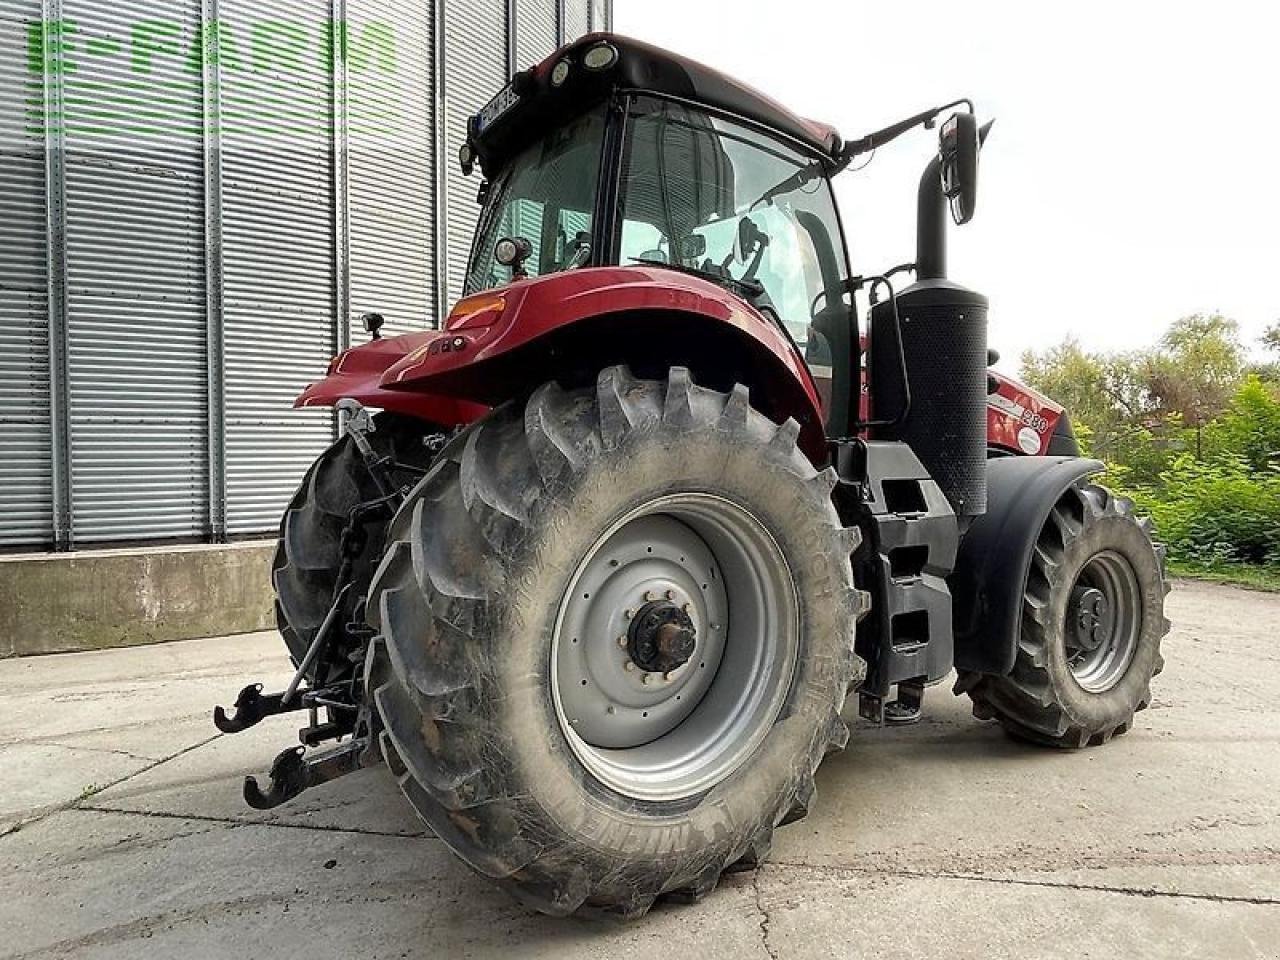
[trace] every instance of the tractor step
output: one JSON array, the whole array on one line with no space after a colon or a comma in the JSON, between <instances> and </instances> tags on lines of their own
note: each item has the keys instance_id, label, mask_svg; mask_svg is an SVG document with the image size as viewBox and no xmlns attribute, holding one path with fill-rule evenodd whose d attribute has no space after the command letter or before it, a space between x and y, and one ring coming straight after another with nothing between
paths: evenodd
<instances>
[{"instance_id":1,"label":"tractor step","mask_svg":"<svg viewBox=\"0 0 1280 960\"><path fill-rule=\"evenodd\" d=\"M959 537L955 514L941 489L905 444L869 442L848 446L853 458L838 469L842 478L858 479L863 485L863 500L869 513L870 561L866 567L867 587L875 597L867 628L859 630L855 648L869 666L860 693L860 715L877 723L888 721L886 709L909 721L910 709L897 710L886 703L893 685L913 691L944 677L951 669L953 652L952 599L946 578L954 566Z\"/></svg>"}]
</instances>

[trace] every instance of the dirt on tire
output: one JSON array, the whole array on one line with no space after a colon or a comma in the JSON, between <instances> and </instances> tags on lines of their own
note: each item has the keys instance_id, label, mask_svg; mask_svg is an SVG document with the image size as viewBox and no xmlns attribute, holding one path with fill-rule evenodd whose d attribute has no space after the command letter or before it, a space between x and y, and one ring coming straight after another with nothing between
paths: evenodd
<instances>
[{"instance_id":1,"label":"dirt on tire","mask_svg":"<svg viewBox=\"0 0 1280 960\"><path fill-rule=\"evenodd\" d=\"M956 687L969 693L978 719L997 720L1013 737L1067 750L1102 744L1130 729L1135 712L1145 709L1151 701L1150 682L1164 667L1159 645L1171 626L1164 614L1164 599L1169 589L1163 573L1164 548L1153 540L1150 520L1135 516L1132 502L1096 484L1080 481L1067 490L1054 506L1037 541L1023 601L1023 612L1014 668L1008 676L965 675ZM1140 595L1141 624L1132 658L1116 683L1104 690L1092 693L1075 680L1067 663L1065 638L1068 596L1082 569L1102 550L1122 555L1134 571Z\"/></svg>"},{"instance_id":2,"label":"dirt on tire","mask_svg":"<svg viewBox=\"0 0 1280 960\"><path fill-rule=\"evenodd\" d=\"M542 912L565 915L585 906L638 917L660 896L695 900L713 889L724 871L751 867L766 855L776 826L803 816L814 796L814 772L826 753L844 746L849 732L839 716L847 689L861 680L863 665L853 652L853 632L866 600L854 587L849 559L861 538L842 526L831 500L835 472L816 470L797 447L797 423L775 424L751 407L745 386L721 393L692 384L687 369L673 368L665 380L639 380L615 366L601 372L594 388L567 391L545 384L525 403L510 403L455 437L397 514L370 593L369 615L376 630L366 683L384 724L382 748L390 768L419 815L469 865ZM571 751L552 702L549 659L557 609L578 559L600 530L643 499L692 489L712 491L748 506L782 547L798 591L802 652L776 720L755 753L718 783L699 794L672 800L640 800L616 792L590 774Z\"/></svg>"}]
</instances>

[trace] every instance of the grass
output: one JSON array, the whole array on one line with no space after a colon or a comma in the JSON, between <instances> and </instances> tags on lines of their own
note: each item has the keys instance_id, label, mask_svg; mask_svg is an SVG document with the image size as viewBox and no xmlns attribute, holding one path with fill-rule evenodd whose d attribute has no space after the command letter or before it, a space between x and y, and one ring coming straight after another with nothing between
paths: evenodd
<instances>
[{"instance_id":1,"label":"grass","mask_svg":"<svg viewBox=\"0 0 1280 960\"><path fill-rule=\"evenodd\" d=\"M1198 562L1169 560L1169 572L1173 576L1241 586L1268 592L1280 592L1280 565L1258 565Z\"/></svg>"}]
</instances>

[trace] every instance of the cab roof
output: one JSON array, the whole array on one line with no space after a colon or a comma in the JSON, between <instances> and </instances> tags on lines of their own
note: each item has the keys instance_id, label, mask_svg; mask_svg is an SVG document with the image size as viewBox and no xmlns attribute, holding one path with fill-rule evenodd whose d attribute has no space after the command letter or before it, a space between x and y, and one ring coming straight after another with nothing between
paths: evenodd
<instances>
[{"instance_id":1,"label":"cab roof","mask_svg":"<svg viewBox=\"0 0 1280 960\"><path fill-rule=\"evenodd\" d=\"M491 173L510 157L551 128L564 124L618 91L649 92L688 101L745 118L787 136L825 156L836 159L843 143L833 127L800 117L776 101L748 85L700 63L646 43L616 34L595 32L566 45L530 69L514 75L511 87L520 100L481 131L476 116L469 122L469 140L487 174ZM603 43L611 44L618 52L617 60L603 70L590 70L582 61L587 51ZM569 62L568 74L559 87L552 84L552 71L562 60Z\"/></svg>"}]
</instances>

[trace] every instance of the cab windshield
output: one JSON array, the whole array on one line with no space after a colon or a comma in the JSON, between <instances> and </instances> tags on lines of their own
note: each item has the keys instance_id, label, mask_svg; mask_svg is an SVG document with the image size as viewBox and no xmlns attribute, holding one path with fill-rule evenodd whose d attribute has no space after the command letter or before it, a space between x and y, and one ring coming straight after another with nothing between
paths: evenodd
<instances>
[{"instance_id":1,"label":"cab windshield","mask_svg":"<svg viewBox=\"0 0 1280 960\"><path fill-rule=\"evenodd\" d=\"M534 277L584 265L591 256L593 216L605 124L603 107L558 128L519 154L493 183L481 219L466 279L466 294L508 283L512 278L512 269L497 262L494 255L497 242L505 237L526 239L532 252L522 265L525 276Z\"/></svg>"},{"instance_id":2,"label":"cab windshield","mask_svg":"<svg viewBox=\"0 0 1280 960\"><path fill-rule=\"evenodd\" d=\"M841 286L847 274L831 188L819 161L776 137L676 102L641 96L632 101L627 127L620 186L620 263L647 262L695 271L724 281L762 310L773 314L787 329L811 365L830 366L832 346L822 331L830 311L847 318Z\"/></svg>"}]
</instances>

